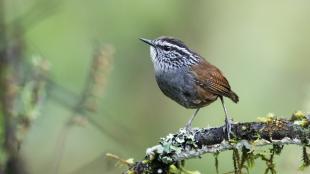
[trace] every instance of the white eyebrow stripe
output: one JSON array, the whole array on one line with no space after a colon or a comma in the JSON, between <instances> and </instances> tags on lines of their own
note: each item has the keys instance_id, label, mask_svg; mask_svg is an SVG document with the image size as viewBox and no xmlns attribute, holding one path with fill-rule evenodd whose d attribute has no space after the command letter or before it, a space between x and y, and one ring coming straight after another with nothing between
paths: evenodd
<instances>
[{"instance_id":1,"label":"white eyebrow stripe","mask_svg":"<svg viewBox=\"0 0 310 174\"><path fill-rule=\"evenodd\" d=\"M168 43L170 42L165 41L164 43L163 41L163 45L164 45L175 48L179 50L181 50L186 53L190 55L193 54L189 52L186 48L178 46L179 45Z\"/></svg>"}]
</instances>

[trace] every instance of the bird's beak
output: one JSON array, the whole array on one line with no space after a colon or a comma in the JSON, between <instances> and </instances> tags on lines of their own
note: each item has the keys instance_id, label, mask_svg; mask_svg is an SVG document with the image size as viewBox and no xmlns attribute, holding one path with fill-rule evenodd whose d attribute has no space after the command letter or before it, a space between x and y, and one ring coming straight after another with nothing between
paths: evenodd
<instances>
[{"instance_id":1,"label":"bird's beak","mask_svg":"<svg viewBox=\"0 0 310 174\"><path fill-rule=\"evenodd\" d=\"M139 38L140 40L151 46L155 47L154 42L153 44L152 40L145 39L143 38Z\"/></svg>"}]
</instances>

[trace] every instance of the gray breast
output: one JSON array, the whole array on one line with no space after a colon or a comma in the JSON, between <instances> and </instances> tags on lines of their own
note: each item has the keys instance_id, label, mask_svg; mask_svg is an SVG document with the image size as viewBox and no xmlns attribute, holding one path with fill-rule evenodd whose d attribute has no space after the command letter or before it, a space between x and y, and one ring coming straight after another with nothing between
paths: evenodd
<instances>
[{"instance_id":1,"label":"gray breast","mask_svg":"<svg viewBox=\"0 0 310 174\"><path fill-rule=\"evenodd\" d=\"M197 93L194 82L194 78L193 77L187 68L182 68L184 69L180 69L163 72L156 72L155 74L157 83L162 92L167 96L181 105L187 108L195 108L193 101L194 102L197 98Z\"/></svg>"}]
</instances>

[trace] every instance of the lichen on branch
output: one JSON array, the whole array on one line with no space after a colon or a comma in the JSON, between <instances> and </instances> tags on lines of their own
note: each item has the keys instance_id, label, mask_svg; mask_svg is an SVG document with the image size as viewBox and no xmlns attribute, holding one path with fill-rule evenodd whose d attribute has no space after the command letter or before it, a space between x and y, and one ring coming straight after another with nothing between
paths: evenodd
<instances>
[{"instance_id":1,"label":"lichen on branch","mask_svg":"<svg viewBox=\"0 0 310 174\"><path fill-rule=\"evenodd\" d=\"M287 144L293 144L302 146L306 149L306 146L310 146L310 115L306 116L303 112L295 112L290 119L286 119L275 117L273 114L262 118L258 122L232 123L232 131L231 138L228 142L225 138L224 126L212 128L193 128L190 132L182 128L176 133L172 133L161 139L158 145L152 147L147 149L146 158L142 161L131 164L127 173L139 174L168 173L174 173L173 169L183 170L181 163L183 161L192 158L197 158L204 154L209 153L217 154L217 153L228 150L238 150L250 152L254 151L257 146L262 146L273 145L272 155L269 160L261 155L256 155L255 159L259 157L267 163L270 164L273 158L274 152L278 151L276 147L282 147ZM272 173L275 171L273 167L266 168ZM308 156L306 150L303 151L303 156ZM304 166L309 165L308 161L304 162ZM239 171L241 171L244 166L239 166ZM235 166L235 173L239 173L238 172ZM254 158L249 156L246 158ZM303 157L304 160L308 158Z\"/></svg>"}]
</instances>

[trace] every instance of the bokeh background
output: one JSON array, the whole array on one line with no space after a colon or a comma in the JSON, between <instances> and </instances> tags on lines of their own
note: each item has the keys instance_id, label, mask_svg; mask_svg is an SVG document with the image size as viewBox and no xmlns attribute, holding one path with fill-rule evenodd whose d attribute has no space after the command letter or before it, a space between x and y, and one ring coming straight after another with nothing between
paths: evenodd
<instances>
[{"instance_id":1,"label":"bokeh background","mask_svg":"<svg viewBox=\"0 0 310 174\"><path fill-rule=\"evenodd\" d=\"M162 136L176 131L186 123L193 111L185 109L163 95L155 82L152 63L150 59L148 46L138 40L139 36L151 39L164 35L177 37L223 71L235 92L239 95L240 101L237 105L228 100L226 101L229 112L236 121L254 121L259 117L271 112L287 118L296 110L310 111L310 105L310 21L310 1L303 0L295 1L249 1L245 0L229 1L210 1L198 0L194 1L176 0L92 0L88 1L78 0L60 0L56 2L25 0L6 0L6 15L8 23L30 10L42 12L32 15L40 21L33 25L25 23L25 39L27 46L27 59L31 60L33 56L39 55L50 61L50 79L72 93L59 92L67 102L76 102L73 94L78 94L82 91L91 68L91 62L95 43L107 43L115 49L110 74L107 78L107 85L101 98L98 112L90 116L101 128L91 123L87 123L83 126L74 125L67 129L67 120L72 116L72 110L50 96L46 98L39 117L35 121L22 146L22 153L30 172L34 174L48 173L79 174L120 173L127 168L115 167L116 161L106 158L105 153L113 153L125 159L130 158L140 160L144 157L146 148L155 145ZM280 157L276 157L277 171L282 174L309 173L309 169L302 172L297 170L301 162L301 148L294 146L286 146ZM223 124L224 114L219 101L201 110L193 125L199 127L218 126ZM213 155L205 155L200 159L189 160L185 167L205 173L215 173ZM220 173L232 171L233 167L231 152L224 152L219 155ZM258 161L250 173L264 173L264 162ZM37 3L41 3L34 10L32 6ZM53 95L58 93L56 88ZM45 12L50 14L45 16Z\"/></svg>"}]
</instances>

